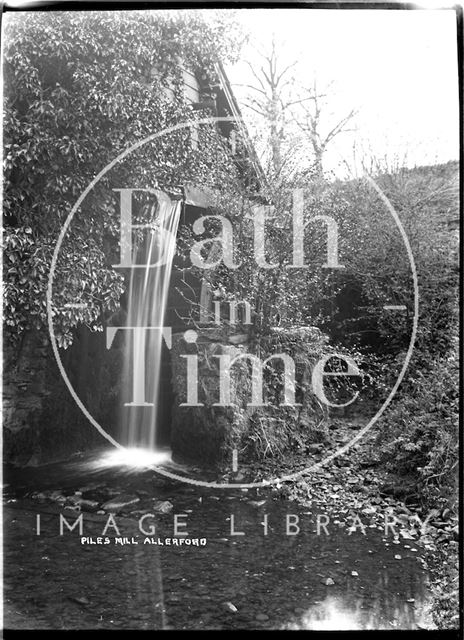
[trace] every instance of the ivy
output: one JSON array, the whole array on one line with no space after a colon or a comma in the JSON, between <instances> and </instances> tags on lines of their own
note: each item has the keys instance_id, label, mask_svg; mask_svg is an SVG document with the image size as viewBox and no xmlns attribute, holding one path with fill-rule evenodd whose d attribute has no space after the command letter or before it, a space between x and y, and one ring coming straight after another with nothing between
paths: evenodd
<instances>
[{"instance_id":1,"label":"ivy","mask_svg":"<svg viewBox=\"0 0 464 640\"><path fill-rule=\"evenodd\" d=\"M53 251L63 224L80 194L101 169L129 146L166 127L198 117L184 97L181 66L213 78L216 61L232 59L236 52L237 32L232 18L224 13L206 19L201 12L120 12L23 12L9 16L4 31L5 112L4 117L4 208L5 320L11 339L30 329L44 330L47 322L46 292ZM54 284L53 317L58 344L65 348L72 342L73 330L80 322L95 330L101 330L105 315L115 310L124 287L123 276L112 270L109 255L117 246L119 229L117 203L110 189L123 186L177 189L188 181L216 183L234 172L217 161L217 131L202 137L201 154L188 145L184 130L147 146L116 167L86 199L69 228L59 256ZM77 308L66 306L78 294L85 307Z\"/></svg>"}]
</instances>

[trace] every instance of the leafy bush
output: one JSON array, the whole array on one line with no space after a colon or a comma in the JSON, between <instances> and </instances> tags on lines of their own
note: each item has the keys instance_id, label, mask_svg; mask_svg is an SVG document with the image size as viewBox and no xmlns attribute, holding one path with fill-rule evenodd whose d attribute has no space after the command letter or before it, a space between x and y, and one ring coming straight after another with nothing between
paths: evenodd
<instances>
[{"instance_id":1,"label":"leafy bush","mask_svg":"<svg viewBox=\"0 0 464 640\"><path fill-rule=\"evenodd\" d=\"M381 449L381 458L388 470L401 474L411 474L416 476L422 487L422 494L427 501L434 502L443 496L449 499L454 499L457 483L458 445L458 400L459 370L456 344L454 349L449 355L435 359L427 370L415 368L409 379L409 383L379 423L378 443Z\"/></svg>"}]
</instances>

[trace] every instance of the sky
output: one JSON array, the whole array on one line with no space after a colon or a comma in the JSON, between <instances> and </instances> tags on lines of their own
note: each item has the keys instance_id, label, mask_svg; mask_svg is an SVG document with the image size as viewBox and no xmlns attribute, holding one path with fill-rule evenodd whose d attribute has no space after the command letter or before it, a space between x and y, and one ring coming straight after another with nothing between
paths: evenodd
<instances>
[{"instance_id":1,"label":"sky","mask_svg":"<svg viewBox=\"0 0 464 640\"><path fill-rule=\"evenodd\" d=\"M227 71L239 104L243 105L246 90L238 85L254 81L245 60L256 66L260 60L255 47L268 50L273 32L279 44L283 63L298 60L299 82L311 86L314 77L322 88L332 83L329 106L333 123L353 109L358 110L351 126L357 130L338 136L325 157L325 168L339 173L347 162L354 169L353 146L358 158L373 156L392 165L399 163L409 166L440 163L459 158L459 124L458 75L455 12L451 10L377 10L243 9L238 12L241 21L250 34L250 44L243 49L241 60Z\"/></svg>"}]
</instances>

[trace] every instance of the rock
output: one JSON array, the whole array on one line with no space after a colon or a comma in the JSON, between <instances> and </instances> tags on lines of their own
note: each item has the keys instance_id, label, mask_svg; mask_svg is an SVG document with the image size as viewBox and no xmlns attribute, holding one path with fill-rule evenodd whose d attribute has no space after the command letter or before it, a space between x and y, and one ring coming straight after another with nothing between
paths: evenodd
<instances>
[{"instance_id":1,"label":"rock","mask_svg":"<svg viewBox=\"0 0 464 640\"><path fill-rule=\"evenodd\" d=\"M352 572L351 570L351 575L354 577L358 577L359 575L357 571L353 570Z\"/></svg>"},{"instance_id":2,"label":"rock","mask_svg":"<svg viewBox=\"0 0 464 640\"><path fill-rule=\"evenodd\" d=\"M233 613L236 613L238 610L236 606L233 603L229 602L225 602L223 605L227 610Z\"/></svg>"},{"instance_id":3,"label":"rock","mask_svg":"<svg viewBox=\"0 0 464 640\"><path fill-rule=\"evenodd\" d=\"M411 511L405 505L399 504L397 507L397 512L402 514L411 515Z\"/></svg>"},{"instance_id":4,"label":"rock","mask_svg":"<svg viewBox=\"0 0 464 640\"><path fill-rule=\"evenodd\" d=\"M314 444L309 444L307 448L309 452L319 453L323 448L324 446L324 444L320 443L312 443Z\"/></svg>"},{"instance_id":5,"label":"rock","mask_svg":"<svg viewBox=\"0 0 464 640\"><path fill-rule=\"evenodd\" d=\"M55 501L64 501L67 499L66 498L63 494L62 490L55 490L51 491L48 497L52 500Z\"/></svg>"},{"instance_id":6,"label":"rock","mask_svg":"<svg viewBox=\"0 0 464 640\"><path fill-rule=\"evenodd\" d=\"M90 604L90 602L85 596L79 597L70 596L69 599L70 600L79 604L85 606Z\"/></svg>"},{"instance_id":7,"label":"rock","mask_svg":"<svg viewBox=\"0 0 464 640\"><path fill-rule=\"evenodd\" d=\"M79 503L80 506L82 511L90 512L94 512L98 510L99 504L97 501L93 500L81 499Z\"/></svg>"},{"instance_id":8,"label":"rock","mask_svg":"<svg viewBox=\"0 0 464 640\"><path fill-rule=\"evenodd\" d=\"M126 507L135 504L141 500L135 495L122 494L108 501L102 505L102 509L107 512L116 512L120 511Z\"/></svg>"},{"instance_id":9,"label":"rock","mask_svg":"<svg viewBox=\"0 0 464 640\"><path fill-rule=\"evenodd\" d=\"M75 508L77 507L83 510L89 511L93 510L94 511L98 509L99 502L85 499L78 495L72 495L65 498L66 508Z\"/></svg>"},{"instance_id":10,"label":"rock","mask_svg":"<svg viewBox=\"0 0 464 640\"><path fill-rule=\"evenodd\" d=\"M171 502L167 501L154 500L153 509L155 513L163 514L167 514L171 512L174 506Z\"/></svg>"},{"instance_id":11,"label":"rock","mask_svg":"<svg viewBox=\"0 0 464 640\"><path fill-rule=\"evenodd\" d=\"M265 614L261 613L258 613L255 617L255 618L257 621L261 621L263 622L269 620L269 616Z\"/></svg>"},{"instance_id":12,"label":"rock","mask_svg":"<svg viewBox=\"0 0 464 640\"><path fill-rule=\"evenodd\" d=\"M235 335L230 335L228 339L230 344L239 344L244 343L248 341L248 335L246 334L237 334Z\"/></svg>"},{"instance_id":13,"label":"rock","mask_svg":"<svg viewBox=\"0 0 464 640\"><path fill-rule=\"evenodd\" d=\"M403 558L402 557L400 554L396 554L394 557L399 560Z\"/></svg>"},{"instance_id":14,"label":"rock","mask_svg":"<svg viewBox=\"0 0 464 640\"><path fill-rule=\"evenodd\" d=\"M250 500L249 503L250 504L256 507L260 507L263 506L266 502L266 500L262 500L258 501Z\"/></svg>"},{"instance_id":15,"label":"rock","mask_svg":"<svg viewBox=\"0 0 464 640\"><path fill-rule=\"evenodd\" d=\"M442 544L451 540L451 534L448 533L450 532L443 532L443 534L438 537L437 540L437 544Z\"/></svg>"},{"instance_id":16,"label":"rock","mask_svg":"<svg viewBox=\"0 0 464 640\"><path fill-rule=\"evenodd\" d=\"M411 540L418 536L417 535L415 532L415 531L400 530L400 536L404 539Z\"/></svg>"},{"instance_id":17,"label":"rock","mask_svg":"<svg viewBox=\"0 0 464 640\"><path fill-rule=\"evenodd\" d=\"M335 583L333 579L329 577L324 582L325 585L330 586L334 585Z\"/></svg>"},{"instance_id":18,"label":"rock","mask_svg":"<svg viewBox=\"0 0 464 640\"><path fill-rule=\"evenodd\" d=\"M105 485L103 485L99 482L93 482L95 483L91 483L79 488L79 489L82 493L83 494L90 491L94 491L98 489L100 489Z\"/></svg>"},{"instance_id":19,"label":"rock","mask_svg":"<svg viewBox=\"0 0 464 640\"><path fill-rule=\"evenodd\" d=\"M35 467L39 466L40 462L40 459L38 455L36 454L34 454L25 465L27 467Z\"/></svg>"}]
</instances>

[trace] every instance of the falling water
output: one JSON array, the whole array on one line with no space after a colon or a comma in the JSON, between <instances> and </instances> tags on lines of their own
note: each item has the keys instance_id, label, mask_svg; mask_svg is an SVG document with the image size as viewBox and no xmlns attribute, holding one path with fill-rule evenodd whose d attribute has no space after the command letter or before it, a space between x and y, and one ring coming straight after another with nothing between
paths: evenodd
<instances>
[{"instance_id":1,"label":"falling water","mask_svg":"<svg viewBox=\"0 0 464 640\"><path fill-rule=\"evenodd\" d=\"M136 249L133 264L138 266L131 269L128 297L127 327L163 327L168 295L173 260L175 253L177 232L181 208L181 201L172 201L164 192L156 191L157 205L153 209L153 219L147 239ZM123 415L122 436L127 446L148 448L154 450L157 443L157 426L160 374L163 336L160 330L130 331L125 342L124 365L124 380L131 381L128 387L128 393L131 397L126 403L127 408ZM143 362L145 362L145 372L143 372ZM140 399L145 402L141 407Z\"/></svg>"}]
</instances>

